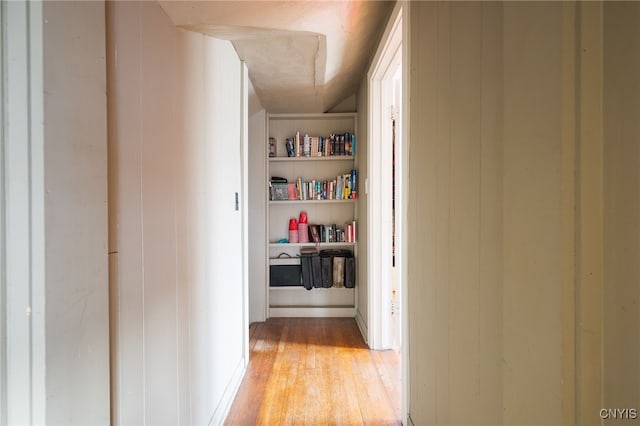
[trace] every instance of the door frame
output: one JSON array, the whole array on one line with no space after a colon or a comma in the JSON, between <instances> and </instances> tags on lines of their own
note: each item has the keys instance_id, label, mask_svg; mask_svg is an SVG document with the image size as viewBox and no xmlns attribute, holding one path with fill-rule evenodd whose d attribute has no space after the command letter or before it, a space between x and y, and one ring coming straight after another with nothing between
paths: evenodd
<instances>
[{"instance_id":1,"label":"door frame","mask_svg":"<svg viewBox=\"0 0 640 426\"><path fill-rule=\"evenodd\" d=\"M390 204L384 194L390 194L392 189L391 181L382 177L391 175L391 164L389 160L391 153L390 144L384 144L382 135L391 135L391 111L386 107L393 103L393 75L398 66L402 66L402 55L403 3L397 3L391 16L367 77L369 82L369 105L368 130L369 148L368 152L369 194L368 216L369 220L368 238L369 242L368 271L370 290L368 294L368 343L372 349L388 349L392 347L391 333L387 325L391 317L391 233L383 230L390 227L392 218ZM401 298L404 291L402 257L403 226L405 214L403 189L404 175L404 131L400 130L400 137L396 141L402 154L397 157L400 181L396 183L397 193L400 203L396 203L396 212L400 219L400 226L396 229L397 241L397 262L399 275ZM403 307L401 302L399 312L402 317ZM404 128L401 115L400 129ZM403 92L403 104L406 103L405 97ZM402 112L407 109L402 105Z\"/></svg>"},{"instance_id":2,"label":"door frame","mask_svg":"<svg viewBox=\"0 0 640 426\"><path fill-rule=\"evenodd\" d=\"M1 2L0 7L0 95L2 123L12 123L0 130L0 338L0 424L44 424L46 420L45 363L45 272L44 191L44 169L43 18L43 4L39 2Z\"/></svg>"},{"instance_id":3,"label":"door frame","mask_svg":"<svg viewBox=\"0 0 640 426\"><path fill-rule=\"evenodd\" d=\"M391 258L390 237L385 240L381 235L385 219L390 221L390 208L388 214L382 214L384 183L381 177L383 173L377 173L384 159L381 136L385 130L384 123L391 129L390 121L382 118L390 116L390 111L384 111L382 105L390 105L391 99L385 101L382 84L385 76L391 75L391 86L393 82L392 73L387 72L397 54L401 54L402 78L402 100L400 120L400 138L395 141L399 146L399 153L396 157L398 170L396 186L396 215L399 219L399 225L396 229L396 262L400 292L400 303L399 310L401 329L401 403L403 424L408 424L409 394L408 359L409 349L407 271L407 242L408 180L409 120L410 66L409 62L410 36L410 1L398 1L394 7L367 75L368 89L368 115L367 119L368 151L368 169L371 182L367 185L369 201L367 213L368 217L368 260L367 270L369 285L368 298L367 339L371 349L382 349L389 344L388 334L382 326L384 316L390 317L391 301L390 291L385 291L381 273L384 269L389 272L388 284L390 282ZM389 172L392 165L388 164Z\"/></svg>"}]
</instances>

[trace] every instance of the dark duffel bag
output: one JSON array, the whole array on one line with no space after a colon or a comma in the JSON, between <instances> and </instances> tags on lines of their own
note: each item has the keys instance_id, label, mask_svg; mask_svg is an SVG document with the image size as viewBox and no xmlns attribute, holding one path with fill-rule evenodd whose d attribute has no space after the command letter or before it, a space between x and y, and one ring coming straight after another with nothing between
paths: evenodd
<instances>
[{"instance_id":1,"label":"dark duffel bag","mask_svg":"<svg viewBox=\"0 0 640 426\"><path fill-rule=\"evenodd\" d=\"M355 287L355 259L352 251L345 249L328 249L320 251L321 264L322 272L321 276L322 280L322 287L329 288L335 286L351 288ZM338 264L341 265L342 273L340 276L334 277L334 264L337 257L339 259Z\"/></svg>"},{"instance_id":2,"label":"dark duffel bag","mask_svg":"<svg viewBox=\"0 0 640 426\"><path fill-rule=\"evenodd\" d=\"M300 256L301 256L302 281L305 288L309 290L315 287L321 287L321 261L316 249L305 248L301 250Z\"/></svg>"}]
</instances>

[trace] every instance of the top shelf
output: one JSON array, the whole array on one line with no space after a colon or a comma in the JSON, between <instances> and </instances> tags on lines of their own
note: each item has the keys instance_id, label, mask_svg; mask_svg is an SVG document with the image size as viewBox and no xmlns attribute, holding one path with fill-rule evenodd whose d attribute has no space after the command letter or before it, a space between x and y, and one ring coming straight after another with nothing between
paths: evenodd
<instances>
[{"instance_id":1,"label":"top shelf","mask_svg":"<svg viewBox=\"0 0 640 426\"><path fill-rule=\"evenodd\" d=\"M318 161L354 161L356 157L348 155L337 155L335 156L307 157L269 157L269 162L295 162Z\"/></svg>"},{"instance_id":2,"label":"top shelf","mask_svg":"<svg viewBox=\"0 0 640 426\"><path fill-rule=\"evenodd\" d=\"M271 113L268 115L269 119L274 120L325 120L348 119L353 119L357 116L357 112L350 112L346 113Z\"/></svg>"}]
</instances>

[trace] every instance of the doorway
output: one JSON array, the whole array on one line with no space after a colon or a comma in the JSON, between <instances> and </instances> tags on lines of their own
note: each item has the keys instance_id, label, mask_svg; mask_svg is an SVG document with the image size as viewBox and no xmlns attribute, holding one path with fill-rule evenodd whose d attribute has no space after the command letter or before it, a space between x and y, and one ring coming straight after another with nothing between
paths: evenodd
<instances>
[{"instance_id":1,"label":"doorway","mask_svg":"<svg viewBox=\"0 0 640 426\"><path fill-rule=\"evenodd\" d=\"M403 20L404 3L398 3L394 9L368 74L368 129L369 151L368 165L369 175L368 194L369 198L368 213L369 220L368 239L368 264L369 290L368 297L369 307L367 340L372 349L390 349L398 352L401 363L402 396L403 418L406 414L407 391L406 359L403 346L403 338L406 334L405 308L406 288L405 270L406 200L403 193L406 181L406 135L404 131L406 120L403 106L407 99L406 68L403 64L403 39L406 29Z\"/></svg>"}]
</instances>

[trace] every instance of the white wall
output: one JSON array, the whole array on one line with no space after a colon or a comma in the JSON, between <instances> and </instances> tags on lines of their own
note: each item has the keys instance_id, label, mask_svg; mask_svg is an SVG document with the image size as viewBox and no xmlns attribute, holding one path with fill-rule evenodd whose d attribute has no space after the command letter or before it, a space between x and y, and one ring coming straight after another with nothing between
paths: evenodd
<instances>
[{"instance_id":1,"label":"white wall","mask_svg":"<svg viewBox=\"0 0 640 426\"><path fill-rule=\"evenodd\" d=\"M244 322L242 269L241 212L235 210L234 193L239 192L241 202L242 77L241 64L230 43L176 29L157 3L141 2L114 2L108 4L108 27L110 181L111 233L110 237L112 302L113 422L117 424L196 424L221 422L245 366L244 347L247 326Z\"/></svg>"},{"instance_id":2,"label":"white wall","mask_svg":"<svg viewBox=\"0 0 640 426\"><path fill-rule=\"evenodd\" d=\"M250 85L249 104L249 149L248 153L249 159L248 171L249 175L249 302L249 323L265 321L267 308L266 291L267 268L266 261L266 243L267 239L266 230L266 189L266 149L267 145L266 122L266 111L262 106L258 97L252 85Z\"/></svg>"},{"instance_id":3,"label":"white wall","mask_svg":"<svg viewBox=\"0 0 640 426\"><path fill-rule=\"evenodd\" d=\"M3 329L0 362L0 424L109 424L109 356L107 242L107 188L104 3L11 2L2 4L2 112L9 125L2 127L2 241L0 320Z\"/></svg>"},{"instance_id":4,"label":"white wall","mask_svg":"<svg viewBox=\"0 0 640 426\"><path fill-rule=\"evenodd\" d=\"M109 361L107 223L106 71L105 66L105 10L103 2L44 2L43 18L44 161L44 174L46 318L46 423L51 424L109 424Z\"/></svg>"}]
</instances>

